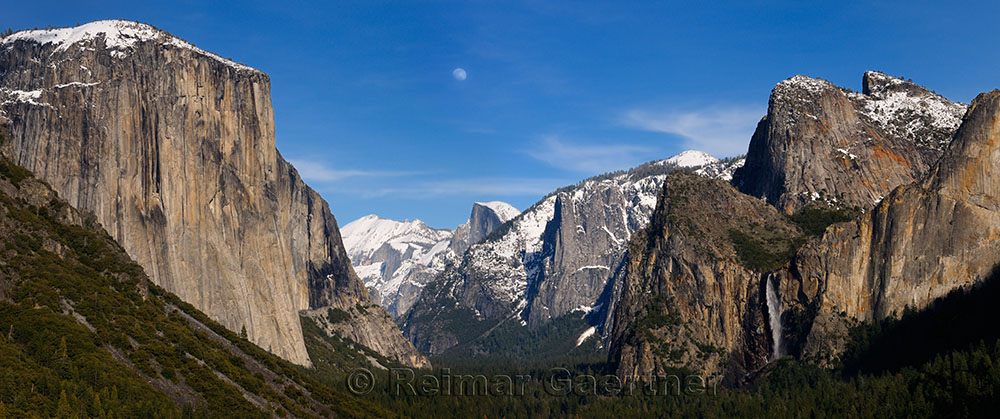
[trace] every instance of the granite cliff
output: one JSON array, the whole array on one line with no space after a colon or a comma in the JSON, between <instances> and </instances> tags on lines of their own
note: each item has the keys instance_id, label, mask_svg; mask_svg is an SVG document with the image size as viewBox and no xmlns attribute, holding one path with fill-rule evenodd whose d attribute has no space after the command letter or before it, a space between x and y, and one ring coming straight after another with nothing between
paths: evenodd
<instances>
[{"instance_id":1,"label":"granite cliff","mask_svg":"<svg viewBox=\"0 0 1000 419\"><path fill-rule=\"evenodd\" d=\"M958 125L967 106L948 100L914 83L873 71L864 73L862 94L840 88L824 80L797 75L776 85L770 96L767 115L761 120L751 139L745 165L734 174L733 184L744 193L764 199L787 214L795 213L812 204L844 208L869 209L896 187L921 179L940 156Z\"/></svg>"},{"instance_id":2,"label":"granite cliff","mask_svg":"<svg viewBox=\"0 0 1000 419\"><path fill-rule=\"evenodd\" d=\"M102 417L320 417L371 415L383 417L389 413L372 403L358 399L334 385L325 384L286 361L258 347L155 284L114 239L107 234L92 213L70 207L48 184L35 178L32 173L0 156L0 318L5 330L0 336L0 417L70 417L77 413ZM371 366L371 360L344 346L338 367L345 370ZM0 144L9 141L6 118L0 116Z\"/></svg>"},{"instance_id":3,"label":"granite cliff","mask_svg":"<svg viewBox=\"0 0 1000 419\"><path fill-rule=\"evenodd\" d=\"M743 194L724 182L683 173L674 173L667 177L649 226L634 235L629 246L621 294L613 318L609 361L625 380L643 379L666 374L673 368L688 368L703 374L717 376L726 375L730 382L768 362L770 343L762 277L771 266L748 263L762 259L768 251L779 255L793 252L803 234L800 228L771 206L760 200ZM781 258L774 261L780 266Z\"/></svg>"},{"instance_id":4,"label":"granite cliff","mask_svg":"<svg viewBox=\"0 0 1000 419\"><path fill-rule=\"evenodd\" d=\"M302 310L335 307L345 308L369 302L368 292L351 268L335 220L326 203L276 151L269 77L264 73L206 52L152 26L124 21L99 21L73 28L17 32L2 39L0 46L0 112L11 121L11 138L0 151L13 162L34 172L74 207L95 213L100 224L147 271L153 282L173 292L234 332L245 329L249 340L295 363L309 365L298 314ZM362 345L386 348L386 354L408 360L414 350L393 327L385 326L380 334L357 336ZM390 320L380 317L356 320L361 322Z\"/></svg>"},{"instance_id":5,"label":"granite cliff","mask_svg":"<svg viewBox=\"0 0 1000 419\"><path fill-rule=\"evenodd\" d=\"M870 212L855 221L832 225L821 238L808 244L799 252L789 275L783 277L781 293L791 310L805 308L817 313L803 339L801 355L823 363L836 359L843 347L848 327L855 321L871 321L899 315L906 309L920 309L957 288L970 286L982 280L1000 261L1000 152L1000 90L980 95L974 100L950 146L925 179L895 190Z\"/></svg>"}]
</instances>

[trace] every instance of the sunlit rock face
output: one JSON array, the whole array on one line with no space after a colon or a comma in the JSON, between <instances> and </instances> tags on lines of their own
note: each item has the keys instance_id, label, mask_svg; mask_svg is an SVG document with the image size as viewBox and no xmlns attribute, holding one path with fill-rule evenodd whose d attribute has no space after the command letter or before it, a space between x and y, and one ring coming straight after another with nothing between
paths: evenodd
<instances>
[{"instance_id":1,"label":"sunlit rock face","mask_svg":"<svg viewBox=\"0 0 1000 419\"><path fill-rule=\"evenodd\" d=\"M48 183L74 207L94 212L103 226L147 272L154 281L238 333L245 327L249 340L297 364L309 364L298 315L300 310L330 306L347 307L369 300L367 292L350 267L335 220L327 204L276 151L268 75L209 53L151 26L126 21L100 21L74 28L19 32L3 39L0 48L0 110L11 122L12 139L1 147L4 154ZM361 337L359 342L372 347L393 346L399 354L414 351L395 329L387 326L382 333Z\"/></svg>"},{"instance_id":2,"label":"sunlit rock face","mask_svg":"<svg viewBox=\"0 0 1000 419\"><path fill-rule=\"evenodd\" d=\"M870 209L896 187L921 179L938 159L957 128L967 106L950 101L916 84L869 70L863 77L863 92L859 93L840 88L824 80L798 76L778 83L771 93L767 115L759 124L750 142L745 165L734 174L733 183L740 191L764 199L785 213L794 213L811 204L843 208Z\"/></svg>"},{"instance_id":3,"label":"sunlit rock face","mask_svg":"<svg viewBox=\"0 0 1000 419\"><path fill-rule=\"evenodd\" d=\"M816 304L818 313L804 347L804 355L822 360L838 356L846 336L845 317L862 321L900 315L907 308L920 309L956 288L975 284L986 276L1000 261L1000 147L1000 90L980 95L974 100L951 144L924 180L894 190L870 212L854 222L837 224L828 228L822 239L811 243L801 250L795 262L795 275L782 286L786 299L804 304Z\"/></svg>"}]
</instances>

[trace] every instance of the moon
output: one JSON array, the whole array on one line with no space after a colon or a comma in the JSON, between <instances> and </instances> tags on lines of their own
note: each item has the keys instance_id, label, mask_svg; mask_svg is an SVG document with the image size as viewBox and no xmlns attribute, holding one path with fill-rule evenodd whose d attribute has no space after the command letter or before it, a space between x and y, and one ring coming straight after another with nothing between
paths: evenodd
<instances>
[{"instance_id":1,"label":"moon","mask_svg":"<svg viewBox=\"0 0 1000 419\"><path fill-rule=\"evenodd\" d=\"M452 72L453 77L458 81L462 81L466 80L467 76L467 71L462 68L455 68Z\"/></svg>"}]
</instances>

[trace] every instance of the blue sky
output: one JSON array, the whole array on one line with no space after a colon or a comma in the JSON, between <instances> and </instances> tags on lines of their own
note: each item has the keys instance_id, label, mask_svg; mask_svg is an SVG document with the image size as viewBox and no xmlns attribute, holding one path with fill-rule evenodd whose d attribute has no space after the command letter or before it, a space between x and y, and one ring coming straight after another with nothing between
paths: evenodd
<instances>
[{"instance_id":1,"label":"blue sky","mask_svg":"<svg viewBox=\"0 0 1000 419\"><path fill-rule=\"evenodd\" d=\"M143 21L169 31L201 47L267 72L271 78L279 150L327 200L341 224L371 213L392 219L422 219L433 227L450 228L465 221L473 201L504 200L523 210L551 189L597 174L668 156L692 147L723 156L744 153L755 123L764 114L772 85L797 73L826 79L859 91L862 73L869 68L908 77L954 100L968 102L979 92L1000 87L1000 30L994 22L1000 11L996 2L946 5L942 2L836 2L819 8L808 2L667 2L335 1L330 4L289 1L203 4L199 2L92 3L9 2L0 16L0 28L67 26L99 19L118 18ZM466 70L464 81L453 75L456 67Z\"/></svg>"}]
</instances>

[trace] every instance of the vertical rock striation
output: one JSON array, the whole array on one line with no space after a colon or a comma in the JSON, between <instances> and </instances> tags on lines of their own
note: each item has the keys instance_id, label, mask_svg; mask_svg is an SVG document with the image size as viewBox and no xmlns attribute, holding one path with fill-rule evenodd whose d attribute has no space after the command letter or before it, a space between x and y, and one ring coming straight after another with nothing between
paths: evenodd
<instances>
[{"instance_id":1,"label":"vertical rock striation","mask_svg":"<svg viewBox=\"0 0 1000 419\"><path fill-rule=\"evenodd\" d=\"M478 202L474 203L468 221L455 229L449 247L456 256L460 256L472 245L481 241L503 224L519 215L520 211L506 203L498 201L492 201L483 203Z\"/></svg>"},{"instance_id":2,"label":"vertical rock striation","mask_svg":"<svg viewBox=\"0 0 1000 419\"><path fill-rule=\"evenodd\" d=\"M268 75L209 53L148 25L122 21L100 21L74 28L19 32L3 39L0 48L0 110L11 122L11 140L2 146L3 154L49 183L70 205L94 212L101 224L149 274L153 281L186 300L235 332L245 328L251 341L295 363L309 364L298 316L299 310L328 306L345 307L368 301L368 293L350 267L335 220L327 204L276 151ZM373 346L394 336L374 335L363 337L361 343Z\"/></svg>"},{"instance_id":3,"label":"vertical rock striation","mask_svg":"<svg viewBox=\"0 0 1000 419\"><path fill-rule=\"evenodd\" d=\"M1000 262L1000 148L1000 90L980 95L974 100L950 146L924 180L897 189L870 212L854 222L837 224L829 228L821 239L805 246L797 255L795 275L782 286L787 297L803 304L817 304L818 313L806 341L803 355L825 361L836 357L842 348L846 332L845 319L865 321L901 314L905 308L920 309L954 289L976 283Z\"/></svg>"}]
</instances>

